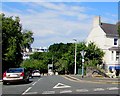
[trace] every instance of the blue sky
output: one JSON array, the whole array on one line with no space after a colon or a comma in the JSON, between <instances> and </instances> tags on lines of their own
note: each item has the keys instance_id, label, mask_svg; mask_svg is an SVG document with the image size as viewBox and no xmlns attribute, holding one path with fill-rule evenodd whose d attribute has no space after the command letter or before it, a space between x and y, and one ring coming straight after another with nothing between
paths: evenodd
<instances>
[{"instance_id":1,"label":"blue sky","mask_svg":"<svg viewBox=\"0 0 120 96\"><path fill-rule=\"evenodd\" d=\"M55 43L59 43L61 42L65 43L74 42L73 39L77 39L79 41L85 41L92 27L93 18L96 16L101 16L101 21L107 23L111 23L115 24L117 22L118 18L118 3L116 2L71 2L28 2L3 2L2 5L2 12L4 12L6 16L18 16L20 17L23 28L23 29L27 29L33 31L34 35L34 44L33 42L32 47L38 47L36 48L43 47L47 47Z\"/></svg>"}]
</instances>

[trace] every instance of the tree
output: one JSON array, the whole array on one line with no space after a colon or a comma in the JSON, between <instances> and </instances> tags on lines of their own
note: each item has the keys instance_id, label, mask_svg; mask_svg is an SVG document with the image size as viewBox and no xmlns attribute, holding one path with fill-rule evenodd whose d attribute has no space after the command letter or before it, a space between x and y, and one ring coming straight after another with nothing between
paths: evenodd
<instances>
[{"instance_id":1,"label":"tree","mask_svg":"<svg viewBox=\"0 0 120 96\"><path fill-rule=\"evenodd\" d=\"M42 70L47 70L47 64L44 64L42 60L28 59L24 61L23 61L20 66L27 69L37 69L41 71L42 72L44 71Z\"/></svg>"},{"instance_id":2,"label":"tree","mask_svg":"<svg viewBox=\"0 0 120 96\"><path fill-rule=\"evenodd\" d=\"M85 57L87 58L85 58L87 62L87 66L94 66L94 67L98 65L102 64L102 57L104 56L104 52L99 48L92 42L90 43L89 43L86 49L86 53Z\"/></svg>"},{"instance_id":3,"label":"tree","mask_svg":"<svg viewBox=\"0 0 120 96\"><path fill-rule=\"evenodd\" d=\"M73 73L73 69L74 57L74 45L72 43L62 44L64 43L60 43L58 44L54 44L49 47L49 52L51 52L51 54L52 54L54 58L53 59L54 63L53 61L54 65L54 70L56 70L61 73L66 73L70 72Z\"/></svg>"},{"instance_id":4,"label":"tree","mask_svg":"<svg viewBox=\"0 0 120 96\"><path fill-rule=\"evenodd\" d=\"M49 52L35 52L34 54L30 55L30 59L28 59L24 61L21 63L21 67L23 67L27 69L37 69L44 73L45 72L47 72L47 67L50 62L51 62L50 57L50 56Z\"/></svg>"},{"instance_id":5,"label":"tree","mask_svg":"<svg viewBox=\"0 0 120 96\"><path fill-rule=\"evenodd\" d=\"M22 38L22 32L21 34L22 27L20 23L20 21L19 17L15 17L15 19L12 18L14 17L5 17L5 15L4 14L0 14L0 18L3 18L1 19L2 25L1 27L2 31L2 59L3 67L3 71L8 68L11 67L15 67L19 66L20 62L21 64L22 58L21 50Z\"/></svg>"},{"instance_id":6,"label":"tree","mask_svg":"<svg viewBox=\"0 0 120 96\"><path fill-rule=\"evenodd\" d=\"M24 30L22 33L23 39L22 46L25 51L26 51L26 48L30 49L28 48L30 48L32 43L33 43L34 39L32 36L33 36L33 32L28 30Z\"/></svg>"},{"instance_id":7,"label":"tree","mask_svg":"<svg viewBox=\"0 0 120 96\"><path fill-rule=\"evenodd\" d=\"M75 63L74 60L75 52L74 48L75 50L75 45L71 43L63 44L64 43L60 43L58 44L54 44L49 47L49 52L37 52L31 55L30 58L31 59L28 63L28 61L25 61L23 65L26 67L35 68L42 70L47 70L47 66L48 64L52 64L53 62L54 67L54 71L57 71L62 74L70 73L73 74L74 72L74 67ZM87 47L84 42L80 42L78 43L77 44L77 59L76 57L77 65L77 69L80 68L81 68L82 64L82 57L80 53L80 51L84 50L86 51L85 60L87 65L85 66L97 66L97 64L101 64L102 62L102 58L104 54L102 50L97 47L94 43L89 43Z\"/></svg>"},{"instance_id":8,"label":"tree","mask_svg":"<svg viewBox=\"0 0 120 96\"><path fill-rule=\"evenodd\" d=\"M0 14L0 22L2 22L2 26L0 26L0 28L2 31L2 57L3 71L11 67L19 67L21 62L22 62L23 58L22 60L22 48L27 47L29 48L31 44L32 43L33 43L34 38L32 37L33 33L32 32L27 30L22 33L22 25L20 23L20 18L18 17L13 18L13 16L9 17L6 17L5 14Z\"/></svg>"}]
</instances>

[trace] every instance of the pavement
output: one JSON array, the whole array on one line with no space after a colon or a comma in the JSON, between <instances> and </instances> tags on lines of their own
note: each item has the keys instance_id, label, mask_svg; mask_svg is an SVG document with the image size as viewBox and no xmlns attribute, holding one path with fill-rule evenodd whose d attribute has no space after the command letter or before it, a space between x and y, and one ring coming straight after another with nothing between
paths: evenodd
<instances>
[{"instance_id":1,"label":"pavement","mask_svg":"<svg viewBox=\"0 0 120 96\"><path fill-rule=\"evenodd\" d=\"M120 84L120 79L119 81L120 78L112 78L98 77L86 77L82 78L82 76L78 75L65 75L65 77L76 81L76 82L79 81L84 82L88 82L101 83L107 83L116 84Z\"/></svg>"}]
</instances>

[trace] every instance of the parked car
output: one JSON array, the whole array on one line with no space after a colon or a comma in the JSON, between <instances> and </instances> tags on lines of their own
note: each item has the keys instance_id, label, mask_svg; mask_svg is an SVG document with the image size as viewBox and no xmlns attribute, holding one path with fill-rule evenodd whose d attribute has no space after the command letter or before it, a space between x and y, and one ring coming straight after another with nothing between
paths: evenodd
<instances>
[{"instance_id":1,"label":"parked car","mask_svg":"<svg viewBox=\"0 0 120 96\"><path fill-rule=\"evenodd\" d=\"M34 70L32 73L32 77L40 77L41 75L39 70Z\"/></svg>"},{"instance_id":2,"label":"parked car","mask_svg":"<svg viewBox=\"0 0 120 96\"><path fill-rule=\"evenodd\" d=\"M9 68L3 75L3 84L11 83L14 82L18 82L23 81L27 83L28 81L29 83L29 72L24 68Z\"/></svg>"}]
</instances>

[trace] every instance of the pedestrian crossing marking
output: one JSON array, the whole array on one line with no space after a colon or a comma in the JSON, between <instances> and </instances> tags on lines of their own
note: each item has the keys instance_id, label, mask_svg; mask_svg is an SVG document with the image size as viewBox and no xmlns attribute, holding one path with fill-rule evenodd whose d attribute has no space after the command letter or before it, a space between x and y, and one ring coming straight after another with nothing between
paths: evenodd
<instances>
[{"instance_id":1,"label":"pedestrian crossing marking","mask_svg":"<svg viewBox=\"0 0 120 96\"><path fill-rule=\"evenodd\" d=\"M105 91L106 90L107 91L107 90L111 90L112 91L112 90L118 90L119 89L118 87L109 87L109 88L104 88L104 89L103 88L95 88L91 90L88 90L88 89L75 89L76 92L97 92L97 91ZM67 89L63 90L61 89L61 90L59 90L59 92L56 93L64 94L64 93L71 93L74 92L74 90L67 90ZM55 91L45 91L42 94L55 94L56 92ZM57 88L60 88L58 86L61 86L62 87L62 85L65 85L66 84L59 83L55 86L55 89L57 87ZM68 85L66 85L67 87ZM108 89L106 90L106 89Z\"/></svg>"},{"instance_id":2,"label":"pedestrian crossing marking","mask_svg":"<svg viewBox=\"0 0 120 96\"><path fill-rule=\"evenodd\" d=\"M98 88L94 89L94 91L104 91L104 89L102 88Z\"/></svg>"},{"instance_id":3,"label":"pedestrian crossing marking","mask_svg":"<svg viewBox=\"0 0 120 96\"><path fill-rule=\"evenodd\" d=\"M55 94L55 91L45 91L41 94Z\"/></svg>"},{"instance_id":4,"label":"pedestrian crossing marking","mask_svg":"<svg viewBox=\"0 0 120 96\"><path fill-rule=\"evenodd\" d=\"M64 91L60 91L60 93L71 93L73 91L69 90L62 90Z\"/></svg>"},{"instance_id":5,"label":"pedestrian crossing marking","mask_svg":"<svg viewBox=\"0 0 120 96\"><path fill-rule=\"evenodd\" d=\"M106 89L110 90L118 90L120 88L114 87L111 87Z\"/></svg>"},{"instance_id":6,"label":"pedestrian crossing marking","mask_svg":"<svg viewBox=\"0 0 120 96\"><path fill-rule=\"evenodd\" d=\"M59 83L52 88L69 88L72 87L61 83Z\"/></svg>"},{"instance_id":7,"label":"pedestrian crossing marking","mask_svg":"<svg viewBox=\"0 0 120 96\"><path fill-rule=\"evenodd\" d=\"M85 89L77 89L76 92L87 92L89 90Z\"/></svg>"}]
</instances>

